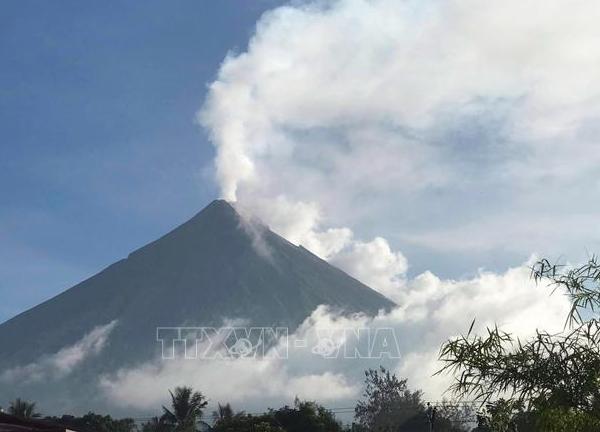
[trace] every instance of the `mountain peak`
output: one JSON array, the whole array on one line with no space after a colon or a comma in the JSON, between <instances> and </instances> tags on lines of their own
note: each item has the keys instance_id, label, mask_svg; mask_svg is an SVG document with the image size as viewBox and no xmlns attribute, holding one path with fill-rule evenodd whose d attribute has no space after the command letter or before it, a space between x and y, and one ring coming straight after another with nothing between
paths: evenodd
<instances>
[{"instance_id":1,"label":"mountain peak","mask_svg":"<svg viewBox=\"0 0 600 432\"><path fill-rule=\"evenodd\" d=\"M225 236L240 232L243 219L232 205L227 201L219 199L213 201L191 218L155 241L148 244L130 254L130 257L156 248L159 244L162 247L169 243L173 243L173 253L177 254L177 250L186 249L186 245L193 247L203 247L198 243L204 241L208 232L213 236Z\"/></svg>"},{"instance_id":2,"label":"mountain peak","mask_svg":"<svg viewBox=\"0 0 600 432\"><path fill-rule=\"evenodd\" d=\"M118 322L110 336L110 342L85 371L96 375L112 372L127 365L147 361L156 355L156 327L220 326L225 319L241 319L253 326L280 326L295 329L320 305L329 305L339 310L372 314L394 306L393 302L302 248L294 245L266 228L255 232L246 228L242 218L231 204L223 200L215 200L195 216L159 239L139 249L95 275L49 300L0 325L0 344L3 348L0 370L34 362L38 359L72 345L96 327ZM257 243L269 253L261 254ZM82 376L79 382L94 381ZM255 235L261 235L260 243L256 241Z\"/></svg>"},{"instance_id":3,"label":"mountain peak","mask_svg":"<svg viewBox=\"0 0 600 432\"><path fill-rule=\"evenodd\" d=\"M229 212L231 211L236 212L235 208L233 206L229 201L222 199L215 199L204 208L201 212L204 211L212 211Z\"/></svg>"},{"instance_id":4,"label":"mountain peak","mask_svg":"<svg viewBox=\"0 0 600 432\"><path fill-rule=\"evenodd\" d=\"M195 215L187 222L195 221L208 218L217 221L239 222L240 216L237 211L230 202L222 199L215 199Z\"/></svg>"}]
</instances>

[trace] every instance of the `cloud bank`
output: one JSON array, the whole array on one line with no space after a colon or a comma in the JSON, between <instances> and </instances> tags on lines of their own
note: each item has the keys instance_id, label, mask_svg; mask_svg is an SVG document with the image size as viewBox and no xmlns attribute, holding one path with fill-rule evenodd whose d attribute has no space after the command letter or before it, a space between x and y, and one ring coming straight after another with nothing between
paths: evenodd
<instances>
[{"instance_id":1,"label":"cloud bank","mask_svg":"<svg viewBox=\"0 0 600 432\"><path fill-rule=\"evenodd\" d=\"M401 286L405 260L400 252L388 252L400 246L443 256L449 263L460 253L476 263L484 256L524 260L533 252L574 255L600 245L600 235L593 229L600 206L598 181L600 154L597 150L600 86L596 77L600 68L600 5L584 2L513 0L493 4L474 1L446 1L341 0L330 2L305 2L272 10L261 18L245 52L231 52L223 62L199 117L216 148L215 172L224 197L252 210L276 231L363 279L365 274L377 274L373 287L395 298L391 288ZM375 255L372 260L363 260L366 250Z\"/></svg>"},{"instance_id":2,"label":"cloud bank","mask_svg":"<svg viewBox=\"0 0 600 432\"><path fill-rule=\"evenodd\" d=\"M200 390L210 398L212 404L230 402L239 408L258 410L293 402L294 397L317 400L329 406L352 406L361 395L363 369L384 364L400 375L408 378L411 386L424 389L428 398L438 401L452 378L447 376L431 377L440 367L437 357L441 344L451 336L466 332L472 318L477 318L474 331L482 331L496 322L516 335L527 338L539 327L553 331L561 330L570 305L565 297L557 294L551 296L547 288L534 285L529 276L529 268L525 265L510 269L501 275L483 272L473 279L460 281L441 280L429 272L405 283L403 306L375 317L361 315L343 316L321 305L287 340L288 358L267 357L205 361L180 357L172 360L155 360L133 368L121 370L101 378L100 387L107 400L114 404L148 411L167 402L166 389L179 385L190 385ZM366 359L344 358L344 352L351 352L361 342L345 337L345 329L360 330L392 329L397 337L400 358ZM313 349L322 337L333 338L337 349L330 358L315 354ZM282 351L283 338L272 350ZM306 346L297 346L296 340L306 341Z\"/></svg>"},{"instance_id":3,"label":"cloud bank","mask_svg":"<svg viewBox=\"0 0 600 432\"><path fill-rule=\"evenodd\" d=\"M87 359L100 353L105 346L112 330L117 326L117 320L114 320L106 325L98 326L93 329L74 344L63 348L53 354L42 357L37 361L26 365L13 368L3 371L0 375L0 382L11 384L27 384L50 380L55 380L65 378Z\"/></svg>"},{"instance_id":4,"label":"cloud bank","mask_svg":"<svg viewBox=\"0 0 600 432\"><path fill-rule=\"evenodd\" d=\"M330 2L303 2L274 9L261 18L245 52L230 52L223 62L198 119L207 130L216 149L215 174L223 196L267 223L271 228L296 244L301 244L396 301L400 308L371 320L363 318L345 324L358 326L391 325L403 334L403 359L392 366L397 372L436 396L446 385L430 376L438 367L435 358L441 342L465 329L470 319L478 317L476 331L495 322L523 337L537 328L561 330L568 300L531 285L527 265L451 280L439 278L430 271L408 277L408 261L398 247L420 251L430 265L434 255L452 263L456 255L467 255L472 263L488 255L492 262L521 262L537 250L545 255L573 254L600 246L600 236L595 229L600 200L589 200L600 195L598 142L600 109L600 82L595 78L600 70L600 5L583 2L509 0L504 2L448 1L341 0ZM348 320L318 309L301 329ZM292 365L314 364L303 359L286 365L287 380L302 373ZM348 371L336 370L352 384Z\"/></svg>"}]
</instances>

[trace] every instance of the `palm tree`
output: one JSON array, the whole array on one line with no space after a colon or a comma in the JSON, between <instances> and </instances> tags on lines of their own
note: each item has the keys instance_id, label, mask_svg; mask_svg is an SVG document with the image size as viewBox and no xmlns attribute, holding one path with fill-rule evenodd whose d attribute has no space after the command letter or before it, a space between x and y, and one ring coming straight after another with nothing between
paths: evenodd
<instances>
[{"instance_id":1,"label":"palm tree","mask_svg":"<svg viewBox=\"0 0 600 432\"><path fill-rule=\"evenodd\" d=\"M191 387L176 387L173 393L170 390L171 400L171 410L163 406L164 415L161 418L163 422L173 427L174 432L194 432L196 428L196 422L202 417L203 411L207 404L206 397L199 392L194 392Z\"/></svg>"},{"instance_id":2,"label":"palm tree","mask_svg":"<svg viewBox=\"0 0 600 432\"><path fill-rule=\"evenodd\" d=\"M232 419L234 415L233 409L229 403L222 405L218 402L218 409L215 411L213 411L213 418L215 422L224 422Z\"/></svg>"},{"instance_id":3,"label":"palm tree","mask_svg":"<svg viewBox=\"0 0 600 432\"><path fill-rule=\"evenodd\" d=\"M17 417L24 418L37 418L41 417L41 414L35 411L36 402L29 402L21 399L21 398L17 398L11 402L8 409L8 413Z\"/></svg>"},{"instance_id":4,"label":"palm tree","mask_svg":"<svg viewBox=\"0 0 600 432\"><path fill-rule=\"evenodd\" d=\"M156 417L152 417L150 421L147 422L142 425L142 432L169 432L174 428L168 424L161 418Z\"/></svg>"}]
</instances>

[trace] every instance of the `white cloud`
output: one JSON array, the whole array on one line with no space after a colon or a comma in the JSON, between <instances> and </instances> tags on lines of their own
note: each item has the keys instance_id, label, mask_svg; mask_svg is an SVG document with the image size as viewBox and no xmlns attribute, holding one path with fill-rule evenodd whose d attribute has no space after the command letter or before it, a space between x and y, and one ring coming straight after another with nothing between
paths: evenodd
<instances>
[{"instance_id":1,"label":"white cloud","mask_svg":"<svg viewBox=\"0 0 600 432\"><path fill-rule=\"evenodd\" d=\"M254 217L267 222L270 228L291 242L297 244L301 244L308 248L321 257L328 258L342 250L350 241L353 235L351 230L347 228L331 228L324 231L319 231L319 226L322 220L322 215L315 202L306 203L301 201L293 202L281 195L272 199L254 200L248 203L238 203L237 209L244 215L243 219L250 220Z\"/></svg>"},{"instance_id":2,"label":"white cloud","mask_svg":"<svg viewBox=\"0 0 600 432\"><path fill-rule=\"evenodd\" d=\"M452 114L471 116L510 100L510 131L514 138L527 139L529 145L553 146L548 142L531 141L535 137L569 136L598 111L600 87L595 78L600 66L597 20L600 8L587 2L545 2L541 9L539 1L512 1L486 5L477 1L419 2L345 0L331 3L274 9L261 19L247 52L229 56L223 64L202 115L202 122L211 129L218 152L216 166L226 199L243 198L243 194L265 188L282 188L281 179L313 184L345 173L350 186L358 180L378 184L382 175L389 178L408 173L413 175L410 165L433 143L423 142L421 133ZM430 171L419 177L434 183L445 179ZM309 174L310 178L294 177L300 173ZM554 145L568 155L564 145ZM589 143L580 142L579 147L589 147ZM486 143L473 143L476 149ZM359 157L372 156L359 163Z\"/></svg>"},{"instance_id":3,"label":"white cloud","mask_svg":"<svg viewBox=\"0 0 600 432\"><path fill-rule=\"evenodd\" d=\"M199 118L209 131L217 151L216 172L223 196L255 209L264 208L259 216L275 229L327 259L356 250L379 234L408 246L443 252L449 261L455 252L469 254L476 263L485 251L524 257L537 250L546 254L573 254L600 244L592 221L600 210L598 182L597 120L600 116L600 86L596 77L600 71L600 6L589 2L513 0L503 2L451 1L340 0L280 7L263 15L245 53L230 54L223 63ZM374 288L386 293L402 276L394 262L387 271L388 281L376 280ZM367 272L345 268L356 275ZM373 233L374 222L381 231Z\"/></svg>"},{"instance_id":4,"label":"white cloud","mask_svg":"<svg viewBox=\"0 0 600 432\"><path fill-rule=\"evenodd\" d=\"M41 381L51 379L58 379L63 378L68 375L77 367L90 357L99 354L106 344L110 334L117 324L116 320L105 325L98 326L93 329L74 344L63 348L53 354L42 357L36 362L6 370L0 374L0 382L11 383L17 382L21 384Z\"/></svg>"},{"instance_id":5,"label":"white cloud","mask_svg":"<svg viewBox=\"0 0 600 432\"><path fill-rule=\"evenodd\" d=\"M466 332L472 319L477 319L474 331L479 332L496 322L505 329L521 337L531 336L537 328L560 332L569 308L568 299L558 293L551 295L547 287L535 285L529 276L529 267L525 265L507 270L502 274L483 272L474 278L460 281L442 280L428 272L402 284L403 306L372 318L364 315L343 316L323 306L316 309L289 339L287 360L273 358L200 361L182 359L155 361L102 378L100 386L110 403L124 404L143 410L155 408L165 401L168 394L166 390L178 385L190 385L204 392L213 403L230 401L239 407L258 410L291 402L295 396L317 400L331 406L338 406L342 403L354 403L360 396L364 369L384 363L401 376L408 378L412 387L425 389L427 398L438 399L447 387L451 377L445 376L431 377L440 367L437 357L441 344L450 337ZM357 345L345 336L344 329L393 329L398 341L401 357L396 360L323 358L312 351L321 337L331 337L342 354L346 343L351 348ZM282 353L283 339L272 350ZM296 345L295 340L305 341L306 347Z\"/></svg>"},{"instance_id":6,"label":"white cloud","mask_svg":"<svg viewBox=\"0 0 600 432\"><path fill-rule=\"evenodd\" d=\"M207 395L213 403L225 401L250 407L265 409L271 404L275 406L284 402L291 403L297 397L325 402L356 396L357 387L349 383L343 375L327 370L316 373L302 373L292 370L294 362L271 357L261 359L195 360L181 358L152 361L135 368L119 370L114 374L101 377L99 385L110 402L124 405L143 410L155 408L166 402L167 390L179 386L192 386Z\"/></svg>"},{"instance_id":7,"label":"white cloud","mask_svg":"<svg viewBox=\"0 0 600 432\"><path fill-rule=\"evenodd\" d=\"M209 131L216 150L215 169L223 196L265 221L271 228L296 244L301 244L398 302L400 308L374 318L338 316L321 307L297 330L302 336L322 326L393 327L401 336L402 359L392 368L435 397L447 386L448 378L430 376L439 366L435 361L441 342L467 328L472 318L477 317L476 332L496 322L522 337L539 328L561 330L568 307L567 299L531 284L527 264L499 273L480 271L475 277L449 281L427 271L412 279L406 278L407 259L394 248L401 243L432 253L442 251L448 260L455 254L470 254L475 262L488 251L493 258L509 252L525 257L538 250L546 254L567 254L600 243L594 221L600 209L598 174L600 154L597 150L600 112L600 28L600 5L584 2L513 0L501 2L457 1L342 0L296 4L271 10L261 18L246 52L228 54L213 82L199 120ZM344 384L330 386L341 394L356 387L364 362L323 364L296 350L287 363L264 363L278 390L256 386L271 395L298 379L332 373ZM152 376L172 376L173 370L155 365L150 374L125 371L103 383L106 389L137 388L117 383L151 383ZM218 367L210 378L233 388L232 377ZM209 365L200 365L196 374L208 374ZM210 383L207 390L221 395L219 386Z\"/></svg>"},{"instance_id":8,"label":"white cloud","mask_svg":"<svg viewBox=\"0 0 600 432\"><path fill-rule=\"evenodd\" d=\"M405 282L403 275L407 272L408 264L406 258L399 252L393 252L385 239L378 237L367 243L356 241L350 247L333 256L332 263L368 285L373 287L377 287L378 291L397 302L402 301L402 294L401 289Z\"/></svg>"}]
</instances>

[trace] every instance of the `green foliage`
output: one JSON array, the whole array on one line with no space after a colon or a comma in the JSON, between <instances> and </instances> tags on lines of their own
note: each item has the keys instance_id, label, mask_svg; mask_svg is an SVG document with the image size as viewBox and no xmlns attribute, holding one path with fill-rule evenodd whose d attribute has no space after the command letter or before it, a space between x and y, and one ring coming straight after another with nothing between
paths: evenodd
<instances>
[{"instance_id":1,"label":"green foliage","mask_svg":"<svg viewBox=\"0 0 600 432\"><path fill-rule=\"evenodd\" d=\"M235 415L229 418L218 419L213 426L213 431L218 432L254 432L260 430L266 432L285 432L282 428L276 424L273 418L270 414L255 415L247 414L240 415Z\"/></svg>"},{"instance_id":2,"label":"green foliage","mask_svg":"<svg viewBox=\"0 0 600 432\"><path fill-rule=\"evenodd\" d=\"M215 423L213 430L217 432L253 432L257 431L272 432L342 432L342 426L335 418L333 414L318 404L314 402L296 400L293 407L285 406L276 410L270 410L266 413L259 415L253 415L242 413L234 414L226 408L222 416L219 411L219 417Z\"/></svg>"},{"instance_id":3,"label":"green foliage","mask_svg":"<svg viewBox=\"0 0 600 432\"><path fill-rule=\"evenodd\" d=\"M8 413L17 417L28 419L37 418L41 416L35 409L36 405L35 402L29 402L20 398L17 398L9 403Z\"/></svg>"},{"instance_id":4,"label":"green foliage","mask_svg":"<svg viewBox=\"0 0 600 432\"><path fill-rule=\"evenodd\" d=\"M552 264L546 259L542 259L535 264L532 269L532 275L536 282L544 280L548 280L555 290L559 289L566 293L570 299L572 307L567 319L568 323L575 324L598 323L597 318L583 318L581 312L586 311L596 312L600 306L600 264L596 256L592 256L587 263L578 267L567 268L563 265Z\"/></svg>"},{"instance_id":5,"label":"green foliage","mask_svg":"<svg viewBox=\"0 0 600 432\"><path fill-rule=\"evenodd\" d=\"M275 426L267 422L260 422L254 427L253 432L284 432L284 430L279 426Z\"/></svg>"},{"instance_id":6,"label":"green foliage","mask_svg":"<svg viewBox=\"0 0 600 432\"><path fill-rule=\"evenodd\" d=\"M414 428L426 421L424 405L422 401L422 396L419 391L411 392L407 387L407 379L401 380L382 367L378 370L372 369L365 371L365 389L363 394L364 400L359 401L355 409L355 417L359 424L367 430L378 431L394 430L398 427Z\"/></svg>"},{"instance_id":7,"label":"green foliage","mask_svg":"<svg viewBox=\"0 0 600 432\"><path fill-rule=\"evenodd\" d=\"M215 423L222 422L226 422L232 419L235 415L233 409L229 403L222 405L219 403L216 411L213 411L213 418Z\"/></svg>"},{"instance_id":8,"label":"green foliage","mask_svg":"<svg viewBox=\"0 0 600 432\"><path fill-rule=\"evenodd\" d=\"M214 423L213 430L219 432L253 431L257 430L274 431L270 424L264 416L256 416L248 415L242 411L236 413L234 411L229 403L222 405L219 402L217 410L213 412L213 417Z\"/></svg>"},{"instance_id":9,"label":"green foliage","mask_svg":"<svg viewBox=\"0 0 600 432\"><path fill-rule=\"evenodd\" d=\"M142 425L142 432L170 432L172 429L172 425L165 423L162 418L157 417L153 417L150 421L147 422Z\"/></svg>"},{"instance_id":10,"label":"green foliage","mask_svg":"<svg viewBox=\"0 0 600 432\"><path fill-rule=\"evenodd\" d=\"M100 432L132 432L136 430L135 422L132 418L114 419L108 415L101 415L91 412L81 417L77 417L69 415L64 415L61 417L47 417L46 419L63 425L76 430Z\"/></svg>"},{"instance_id":11,"label":"green foliage","mask_svg":"<svg viewBox=\"0 0 600 432\"><path fill-rule=\"evenodd\" d=\"M191 387L176 387L174 393L170 391L171 399L171 410L163 406L163 415L161 419L163 423L172 427L171 431L178 432L194 432L196 428L196 424L203 415L203 410L208 403L203 395L198 392L194 392Z\"/></svg>"},{"instance_id":12,"label":"green foliage","mask_svg":"<svg viewBox=\"0 0 600 432\"><path fill-rule=\"evenodd\" d=\"M579 267L567 269L541 260L532 267L532 275L536 282L547 281L556 290L566 292L572 304L563 333L554 334L538 329L534 337L524 342L495 327L488 329L485 336L472 335L473 322L468 333L445 343L441 348L440 358L445 364L438 373L452 373L456 378L450 389L457 396L475 398L484 404L500 397L508 398L488 405L491 409L483 416L488 423L479 426L492 431L509 431L511 426L527 417L528 427L535 422L535 430L552 431L585 432L598 429L600 418L600 320L591 314L600 306L600 266L594 256L587 263Z\"/></svg>"},{"instance_id":13,"label":"green foliage","mask_svg":"<svg viewBox=\"0 0 600 432\"><path fill-rule=\"evenodd\" d=\"M432 430L436 432L461 432L467 430L472 422L474 417L474 412L471 406L450 401L443 401L434 408L434 420L432 426ZM428 408L427 412L428 416L432 415Z\"/></svg>"},{"instance_id":14,"label":"green foliage","mask_svg":"<svg viewBox=\"0 0 600 432\"><path fill-rule=\"evenodd\" d=\"M596 432L600 430L600 419L596 416L589 413L563 408L549 408L544 410L538 415L536 423L538 430L542 430L546 432L562 432L567 431L590 432Z\"/></svg>"},{"instance_id":15,"label":"green foliage","mask_svg":"<svg viewBox=\"0 0 600 432\"><path fill-rule=\"evenodd\" d=\"M336 420L334 415L323 407L315 402L303 401L296 399L294 407L284 407L272 412L275 422L288 432L342 432L341 424Z\"/></svg>"},{"instance_id":16,"label":"green foliage","mask_svg":"<svg viewBox=\"0 0 600 432\"><path fill-rule=\"evenodd\" d=\"M451 432L464 430L464 424L461 420L466 417L466 407L460 407L447 403L437 407L427 407L422 400L422 392L408 389L406 379L400 379L381 366L379 370L370 369L365 372L365 389L363 395L363 400L359 401L355 409L355 418L358 424L355 428L364 431L409 431L413 432L429 431L430 426L435 427L435 431Z\"/></svg>"},{"instance_id":17,"label":"green foliage","mask_svg":"<svg viewBox=\"0 0 600 432\"><path fill-rule=\"evenodd\" d=\"M529 432L535 430L535 419L530 412L524 411L523 405L518 402L502 399L486 404L484 409L478 414L478 427L472 432Z\"/></svg>"}]
</instances>

